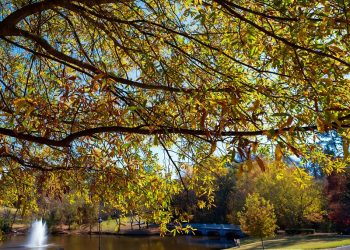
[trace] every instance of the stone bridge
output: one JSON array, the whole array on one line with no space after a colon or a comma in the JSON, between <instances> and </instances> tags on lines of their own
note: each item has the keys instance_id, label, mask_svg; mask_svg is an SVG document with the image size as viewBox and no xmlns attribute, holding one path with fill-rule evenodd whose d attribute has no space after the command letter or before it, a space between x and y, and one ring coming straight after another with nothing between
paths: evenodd
<instances>
[{"instance_id":1,"label":"stone bridge","mask_svg":"<svg viewBox=\"0 0 350 250\"><path fill-rule=\"evenodd\" d=\"M243 234L240 228L240 226L232 224L207 224L193 223L189 223L187 224L183 224L183 226L189 225L193 228L197 230L194 231L195 234L208 235L219 235L220 237L224 237L231 234L236 236L240 238L241 236L242 238Z\"/></svg>"}]
</instances>

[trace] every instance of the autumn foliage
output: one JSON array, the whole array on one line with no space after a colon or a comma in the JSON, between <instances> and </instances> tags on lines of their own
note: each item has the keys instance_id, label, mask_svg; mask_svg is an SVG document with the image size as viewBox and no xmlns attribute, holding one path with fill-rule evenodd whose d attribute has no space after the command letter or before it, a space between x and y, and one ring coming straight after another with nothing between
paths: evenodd
<instances>
[{"instance_id":1,"label":"autumn foliage","mask_svg":"<svg viewBox=\"0 0 350 250\"><path fill-rule=\"evenodd\" d=\"M336 228L338 231L342 231L345 229L350 227L350 182L349 173L338 174L334 173L327 177L327 181L326 192L329 204L329 217L332 222L335 223Z\"/></svg>"},{"instance_id":2,"label":"autumn foliage","mask_svg":"<svg viewBox=\"0 0 350 250\"><path fill-rule=\"evenodd\" d=\"M348 10L342 1L271 1L267 4L261 1L211 0L206 1L170 0L133 1L129 0L7 0L0 3L0 205L16 206L24 214L38 210L41 198L61 200L67 195L93 203L105 203L126 213L145 208L152 211L150 216L165 227L178 212L170 208L172 197L183 191L197 193L202 198L196 203L199 208L212 207L214 190L214 175L221 171L225 162L243 161L251 168L256 162L261 170L265 169L263 158L274 158L278 163L292 157L320 165L324 174L344 170L348 163L348 149L345 145L344 158L334 160L317 145L319 133L335 130L348 146L350 121L350 60ZM212 164L211 157L221 155L219 164ZM192 181L185 181L185 174L192 175Z\"/></svg>"}]
</instances>

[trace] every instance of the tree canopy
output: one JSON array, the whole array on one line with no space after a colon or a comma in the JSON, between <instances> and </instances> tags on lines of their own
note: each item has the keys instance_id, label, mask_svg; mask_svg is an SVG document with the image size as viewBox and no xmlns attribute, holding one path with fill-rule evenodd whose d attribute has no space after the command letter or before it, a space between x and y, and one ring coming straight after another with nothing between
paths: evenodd
<instances>
[{"instance_id":1,"label":"tree canopy","mask_svg":"<svg viewBox=\"0 0 350 250\"><path fill-rule=\"evenodd\" d=\"M192 165L200 166L221 145L228 145L228 150L236 152L247 161L253 159L252 154L263 153L267 142L272 142L277 161L290 154L328 163L327 156L322 156L313 143L318 132L335 130L343 136L345 159L348 154L349 101L349 24L347 3L343 1L319 1L289 0L271 1L193 0L169 1L95 0L1 0L0 5L0 148L2 188L10 187L17 192L17 202L21 203L23 193L34 194L27 189L32 185L39 186L54 196L69 192L77 183L88 184L90 197L107 197L119 192L130 194L130 183L136 180L145 181L140 188L148 188L159 182L168 187L161 190L178 192L178 187L168 188L172 181L172 174L166 175L165 166L159 166L153 147L164 149L180 179L187 167L174 157L173 151ZM326 165L330 168L344 168L344 163ZM159 175L166 177L169 181L157 180ZM204 167L201 173L211 173Z\"/></svg>"},{"instance_id":2,"label":"tree canopy","mask_svg":"<svg viewBox=\"0 0 350 250\"><path fill-rule=\"evenodd\" d=\"M231 191L228 201L229 210L228 217L229 221L233 223L237 223L236 213L242 209L245 201L249 194L256 194L268 201L273 205L278 225L280 229L297 228L303 227L323 221L326 214L325 207L325 198L322 198L322 190L323 184L319 179L315 179L304 170L299 168L277 164L273 162L265 162L266 167L266 171L262 172L258 167L250 171L246 171L242 176L237 179L235 188Z\"/></svg>"}]
</instances>

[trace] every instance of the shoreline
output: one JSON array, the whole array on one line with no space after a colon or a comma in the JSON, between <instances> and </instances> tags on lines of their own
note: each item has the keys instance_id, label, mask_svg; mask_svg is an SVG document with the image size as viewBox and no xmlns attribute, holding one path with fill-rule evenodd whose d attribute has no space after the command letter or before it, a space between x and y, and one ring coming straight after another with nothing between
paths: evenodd
<instances>
[{"instance_id":1,"label":"shoreline","mask_svg":"<svg viewBox=\"0 0 350 250\"><path fill-rule=\"evenodd\" d=\"M110 230L104 230L98 231L94 225L91 231L87 229L90 228L86 225L82 225L77 229L68 229L68 225L60 225L62 226L57 226L48 231L48 235L104 235L127 236L160 236L160 231L158 226L151 226L150 228L132 229L125 227L120 229L120 231L118 232ZM2 235L5 236L25 235L28 233L30 226L28 225L15 225L12 232L6 233Z\"/></svg>"}]
</instances>

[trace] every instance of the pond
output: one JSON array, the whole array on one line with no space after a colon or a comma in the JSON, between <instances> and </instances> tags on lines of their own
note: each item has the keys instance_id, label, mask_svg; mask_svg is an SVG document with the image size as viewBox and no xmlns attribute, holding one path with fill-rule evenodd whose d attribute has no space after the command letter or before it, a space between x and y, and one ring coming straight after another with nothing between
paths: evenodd
<instances>
[{"instance_id":1,"label":"pond","mask_svg":"<svg viewBox=\"0 0 350 250\"><path fill-rule=\"evenodd\" d=\"M49 246L42 248L34 248L37 250L86 250L160 250L198 250L221 249L228 248L234 246L233 242L224 238L202 237L182 236L172 237L144 236L146 237L134 236L126 236L104 235L99 236L97 235L61 235L59 236L49 236L48 240ZM13 236L0 243L0 249L32 249L23 247L27 241L26 236Z\"/></svg>"}]
</instances>

